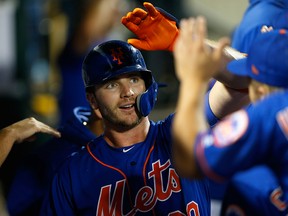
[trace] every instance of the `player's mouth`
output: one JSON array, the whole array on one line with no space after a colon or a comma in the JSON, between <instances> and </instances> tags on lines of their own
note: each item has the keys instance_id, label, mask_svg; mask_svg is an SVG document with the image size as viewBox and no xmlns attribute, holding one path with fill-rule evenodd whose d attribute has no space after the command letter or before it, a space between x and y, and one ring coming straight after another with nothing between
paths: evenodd
<instances>
[{"instance_id":1,"label":"player's mouth","mask_svg":"<svg viewBox=\"0 0 288 216\"><path fill-rule=\"evenodd\" d=\"M129 111L134 109L135 105L135 103L131 104L122 105L119 107L120 109Z\"/></svg>"}]
</instances>

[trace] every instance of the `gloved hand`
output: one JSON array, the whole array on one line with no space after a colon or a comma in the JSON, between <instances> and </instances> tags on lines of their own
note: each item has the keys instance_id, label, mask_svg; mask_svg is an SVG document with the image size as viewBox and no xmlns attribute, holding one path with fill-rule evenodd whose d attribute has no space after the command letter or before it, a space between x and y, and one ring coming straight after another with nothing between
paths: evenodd
<instances>
[{"instance_id":1,"label":"gloved hand","mask_svg":"<svg viewBox=\"0 0 288 216\"><path fill-rule=\"evenodd\" d=\"M140 8L135 8L132 12L128 12L121 20L122 24L125 26L139 38L135 39L128 39L128 43L139 49L146 50L167 50L172 52L173 50L174 43L178 35L179 31L177 27L177 19L167 12L160 8L155 8L151 3L145 2L143 4L147 11Z\"/></svg>"}]
</instances>

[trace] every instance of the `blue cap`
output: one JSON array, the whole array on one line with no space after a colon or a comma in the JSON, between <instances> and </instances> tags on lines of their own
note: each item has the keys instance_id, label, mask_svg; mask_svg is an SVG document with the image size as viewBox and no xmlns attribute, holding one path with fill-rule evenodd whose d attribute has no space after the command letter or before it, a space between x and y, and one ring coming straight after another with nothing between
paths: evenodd
<instances>
[{"instance_id":1,"label":"blue cap","mask_svg":"<svg viewBox=\"0 0 288 216\"><path fill-rule=\"evenodd\" d=\"M283 11L278 17L274 19L272 27L275 29L288 29L288 12L287 8L288 6L288 2L287 0L287 5L286 10L283 10Z\"/></svg>"},{"instance_id":2,"label":"blue cap","mask_svg":"<svg viewBox=\"0 0 288 216\"><path fill-rule=\"evenodd\" d=\"M228 70L232 73L237 75L249 77L259 82L264 83L268 85L277 87L288 88L288 34L287 30L283 29L279 29L264 33L263 33L256 38L249 49L247 58L231 61L227 66Z\"/></svg>"}]
</instances>

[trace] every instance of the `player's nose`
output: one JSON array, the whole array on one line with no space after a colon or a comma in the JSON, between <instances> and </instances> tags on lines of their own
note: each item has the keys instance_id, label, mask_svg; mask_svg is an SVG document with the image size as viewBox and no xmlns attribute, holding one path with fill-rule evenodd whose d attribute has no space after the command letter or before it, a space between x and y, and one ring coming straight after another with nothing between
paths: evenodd
<instances>
[{"instance_id":1,"label":"player's nose","mask_svg":"<svg viewBox=\"0 0 288 216\"><path fill-rule=\"evenodd\" d=\"M134 95L135 94L133 88L129 85L122 85L121 90L121 97L130 97Z\"/></svg>"}]
</instances>

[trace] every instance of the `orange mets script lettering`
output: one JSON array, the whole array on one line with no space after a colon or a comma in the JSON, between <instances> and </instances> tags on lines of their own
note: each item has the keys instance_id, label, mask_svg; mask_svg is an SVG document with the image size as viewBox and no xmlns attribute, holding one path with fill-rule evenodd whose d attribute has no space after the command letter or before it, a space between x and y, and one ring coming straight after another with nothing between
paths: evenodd
<instances>
[{"instance_id":1,"label":"orange mets script lettering","mask_svg":"<svg viewBox=\"0 0 288 216\"><path fill-rule=\"evenodd\" d=\"M96 216L124 216L133 216L137 214L137 212L148 212L152 210L158 202L163 202L171 197L172 193L177 193L181 192L180 180L175 170L170 166L171 164L170 160L168 160L163 164L160 163L160 160L158 160L152 164L152 170L148 174L148 178L152 179L154 183L154 187L144 186L138 190L134 200L134 204L129 212L125 213L123 211L124 194L126 183L127 183L125 179L116 182L114 190L113 190L111 185L102 186L98 202ZM167 215L170 216L185 216L183 215L192 216L200 216L198 203L192 201L186 204L186 214L178 210L172 212ZM164 187L163 176L163 172L167 169L169 173L168 178L168 184Z\"/></svg>"}]
</instances>

